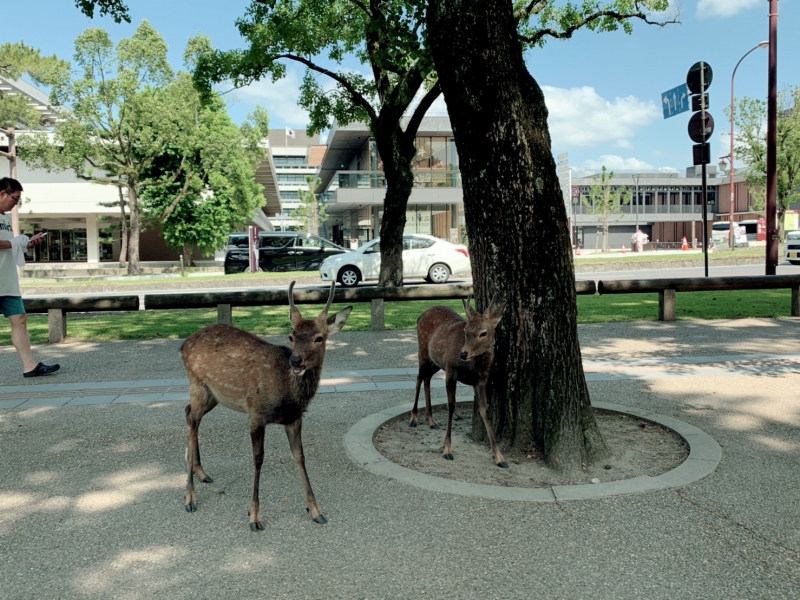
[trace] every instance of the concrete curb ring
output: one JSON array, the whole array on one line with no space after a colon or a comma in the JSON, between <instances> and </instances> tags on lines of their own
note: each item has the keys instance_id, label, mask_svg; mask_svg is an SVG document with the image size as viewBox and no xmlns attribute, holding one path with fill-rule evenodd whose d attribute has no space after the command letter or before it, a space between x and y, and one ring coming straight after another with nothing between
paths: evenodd
<instances>
[{"instance_id":1,"label":"concrete curb ring","mask_svg":"<svg viewBox=\"0 0 800 600\"><path fill-rule=\"evenodd\" d=\"M432 491L492 499L534 502L548 502L592 499L664 489L682 487L710 475L717 467L721 459L721 448L711 436L694 426L674 418L647 411L615 404L596 402L591 406L606 411L630 415L658 424L674 432L686 442L690 450L689 457L675 468L657 476L639 476L634 478L596 484L558 485L541 488L504 487L470 483L433 476L418 472L394 463L378 452L373 443L374 433L381 425L409 411L409 403L392 407L366 417L351 427L344 439L344 445L350 459L371 473L391 478L404 483ZM447 404L445 400L441 399L433 405Z\"/></svg>"}]
</instances>

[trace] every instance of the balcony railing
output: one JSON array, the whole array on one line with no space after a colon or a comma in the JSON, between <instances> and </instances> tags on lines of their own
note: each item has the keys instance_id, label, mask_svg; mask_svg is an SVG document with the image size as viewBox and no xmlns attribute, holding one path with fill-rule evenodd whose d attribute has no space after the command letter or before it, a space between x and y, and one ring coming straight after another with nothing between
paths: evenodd
<instances>
[{"instance_id":1,"label":"balcony railing","mask_svg":"<svg viewBox=\"0 0 800 600\"><path fill-rule=\"evenodd\" d=\"M462 188L461 173L456 170L448 170L432 169L430 170L413 170L414 178L413 188L431 188L435 187L452 188ZM386 187L386 179L383 171L337 171L336 176L339 188L346 189L374 189Z\"/></svg>"},{"instance_id":2,"label":"balcony railing","mask_svg":"<svg viewBox=\"0 0 800 600\"><path fill-rule=\"evenodd\" d=\"M638 206L624 205L617 207L617 212L626 215L633 215L638 214L646 215L657 214L698 214L702 213L702 204L647 204ZM573 210L575 215L592 215L594 214L590 208L582 204L573 204ZM716 205L709 205L708 212L714 212Z\"/></svg>"}]
</instances>

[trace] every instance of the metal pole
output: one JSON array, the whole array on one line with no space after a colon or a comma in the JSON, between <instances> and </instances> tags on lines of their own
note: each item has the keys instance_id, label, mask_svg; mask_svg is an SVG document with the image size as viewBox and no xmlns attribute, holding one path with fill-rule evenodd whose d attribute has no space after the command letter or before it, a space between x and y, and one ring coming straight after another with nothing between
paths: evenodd
<instances>
[{"instance_id":1,"label":"metal pole","mask_svg":"<svg viewBox=\"0 0 800 600\"><path fill-rule=\"evenodd\" d=\"M708 277L708 252L707 229L707 173L705 161L702 162L702 182L701 193L703 225L703 245L705 272L705 276ZM701 119L704 144L707 139L706 130L706 117L705 102L701 102ZM705 65L701 61L700 66L700 82L701 98L706 89L704 78Z\"/></svg>"},{"instance_id":2,"label":"metal pole","mask_svg":"<svg viewBox=\"0 0 800 600\"><path fill-rule=\"evenodd\" d=\"M731 80L730 130L730 199L729 222L729 246L731 250L735 249L735 235L733 227L734 220L735 206L734 158L735 146L734 125L735 105L734 82L735 75L739 65L748 55L757 49L764 48L769 46L769 41L765 41L760 43L744 54L737 63L732 73Z\"/></svg>"},{"instance_id":3,"label":"metal pole","mask_svg":"<svg viewBox=\"0 0 800 600\"><path fill-rule=\"evenodd\" d=\"M775 275L778 259L777 191L777 36L778 0L769 0L769 47L768 90L767 151L766 169L767 183L766 206L767 236L765 275Z\"/></svg>"}]
</instances>

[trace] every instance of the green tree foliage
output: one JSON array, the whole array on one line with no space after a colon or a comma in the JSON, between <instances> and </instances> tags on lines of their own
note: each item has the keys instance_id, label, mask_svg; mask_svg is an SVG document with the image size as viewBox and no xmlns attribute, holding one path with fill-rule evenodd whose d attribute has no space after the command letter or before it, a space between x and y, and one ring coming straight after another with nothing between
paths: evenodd
<instances>
[{"instance_id":1,"label":"green tree foliage","mask_svg":"<svg viewBox=\"0 0 800 600\"><path fill-rule=\"evenodd\" d=\"M171 247L182 250L187 262L192 257L192 248L198 248L203 255L208 255L224 246L228 234L243 227L253 210L265 204L262 186L255 182L255 168L265 156L265 151L258 143L268 135L266 113L260 108L241 129L231 121L221 97L215 96L201 105L188 74L182 72L177 79L188 97L194 97L194 106L197 112L191 133L180 138L186 144L183 148L173 145L160 155L143 174L144 182L156 182L143 192L143 208L147 217L162 227L164 239ZM181 172L180 176L171 183L158 184L168 180L174 172Z\"/></svg>"},{"instance_id":2,"label":"green tree foliage","mask_svg":"<svg viewBox=\"0 0 800 600\"><path fill-rule=\"evenodd\" d=\"M300 204L294 212L294 216L298 222L297 228L301 231L305 231L317 235L319 234L319 226L327 220L328 214L328 208L326 203L320 202L319 198L315 191L321 182L321 179L313 176L306 176L307 190L298 190Z\"/></svg>"},{"instance_id":3,"label":"green tree foliage","mask_svg":"<svg viewBox=\"0 0 800 600\"><path fill-rule=\"evenodd\" d=\"M190 87L176 78L167 60L167 47L160 34L144 20L132 37L124 39L115 48L106 32L98 28L89 29L76 39L74 61L78 71L73 79L66 78L54 85L52 96L61 104L69 108L63 122L56 123L54 144L43 135L20 139L20 156L36 167L52 170L71 169L79 178L101 184L125 187L129 216L129 247L128 274L139 274L139 236L141 228L141 215L138 198L146 187L171 183L177 180L187 163L187 156L181 156L178 168L163 181L148 180L143 175L168 148L187 148L191 145L187 140L193 133L197 105L196 96L189 95Z\"/></svg>"},{"instance_id":4,"label":"green tree foliage","mask_svg":"<svg viewBox=\"0 0 800 600\"><path fill-rule=\"evenodd\" d=\"M800 200L800 86L792 86L778 94L777 129L777 204L779 226L783 221L783 215L790 205ZM740 159L747 165L746 178L747 186L753 200L753 209L758 211L766 210L766 198L767 104L764 100L744 98L738 102L735 115L736 133L735 137L736 157ZM725 111L730 116L729 109Z\"/></svg>"},{"instance_id":5,"label":"green tree foliage","mask_svg":"<svg viewBox=\"0 0 800 600\"><path fill-rule=\"evenodd\" d=\"M109 15L118 23L124 21L130 23L130 18L128 8L126 4L120 0L75 0L76 7L89 18L93 18L96 8L100 15Z\"/></svg>"},{"instance_id":6,"label":"green tree foliage","mask_svg":"<svg viewBox=\"0 0 800 600\"><path fill-rule=\"evenodd\" d=\"M603 166L600 174L591 177L596 183L590 187L590 196L582 198L582 202L592 214L596 215L600 224L596 238L595 250L597 250L601 231L603 236L603 252L609 251L609 244L608 233L612 218L616 217L615 221L623 216L620 206L628 204L631 200L631 192L624 187L613 188L612 181L614 177L613 171L607 171L607 166Z\"/></svg>"},{"instance_id":7,"label":"green tree foliage","mask_svg":"<svg viewBox=\"0 0 800 600\"><path fill-rule=\"evenodd\" d=\"M329 127L334 119L341 125L359 121L369 123L384 167L387 185L381 234L381 262L380 285L402 286L402 235L405 223L405 210L413 184L412 160L415 154L414 139L422 118L439 93L431 57L421 34L424 24L424 2L420 0L379 0L366 3L343 0L253 0L244 17L237 21L238 30L250 46L243 50L209 52L201 56L195 74L195 81L201 89L208 91L212 83L231 80L237 87L265 77L276 80L284 76L288 62L306 66L299 104L311 115L308 130L312 133ZM355 58L369 68L369 77L342 66L347 57Z\"/></svg>"},{"instance_id":8,"label":"green tree foliage","mask_svg":"<svg viewBox=\"0 0 800 600\"><path fill-rule=\"evenodd\" d=\"M69 70L69 63L54 56L42 56L39 50L30 47L22 43L14 43L6 42L0 46L0 76L5 78L14 80L28 78L34 83L41 86L51 86L63 78ZM40 129L43 125L40 112L22 95L8 95L0 91L0 128L14 127L21 129Z\"/></svg>"}]
</instances>

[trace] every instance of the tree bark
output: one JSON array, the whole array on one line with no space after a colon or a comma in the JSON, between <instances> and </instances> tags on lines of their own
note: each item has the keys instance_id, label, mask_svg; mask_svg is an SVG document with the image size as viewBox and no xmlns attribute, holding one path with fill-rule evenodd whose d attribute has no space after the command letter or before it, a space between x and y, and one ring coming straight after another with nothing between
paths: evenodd
<instances>
[{"instance_id":1,"label":"tree bark","mask_svg":"<svg viewBox=\"0 0 800 600\"><path fill-rule=\"evenodd\" d=\"M551 466L567 472L580 470L581 465L606 456L607 449L595 422L582 365L578 336L574 272L565 207L552 156L544 94L524 65L510 0L428 0L428 35L458 149L464 189L464 206L477 306L484 311L495 292L509 300L496 336L496 356L490 379L490 415L495 431L507 446L521 449L537 447ZM473 437L484 439L481 419L474 418Z\"/></svg>"},{"instance_id":2,"label":"tree bark","mask_svg":"<svg viewBox=\"0 0 800 600\"><path fill-rule=\"evenodd\" d=\"M384 202L384 212L380 227L381 249L381 264L378 287L401 287L403 283L403 263L402 259L403 237L406 221L406 209L413 186L413 172L411 164L414 154L413 137L402 131L396 121L390 132L380 132L380 123L376 128L375 137L378 150L384 165L384 172L388 185Z\"/></svg>"},{"instance_id":3,"label":"tree bark","mask_svg":"<svg viewBox=\"0 0 800 600\"><path fill-rule=\"evenodd\" d=\"M140 218L138 206L138 198L135 182L129 182L128 191L128 200L130 220L127 271L127 275L140 275L139 249L140 235Z\"/></svg>"},{"instance_id":4,"label":"tree bark","mask_svg":"<svg viewBox=\"0 0 800 600\"><path fill-rule=\"evenodd\" d=\"M119 259L119 264L121 268L127 264L128 249L128 240L129 238L128 233L127 220L125 210L124 196L121 187L118 187L120 201L121 217L120 223L121 237L121 241Z\"/></svg>"}]
</instances>

